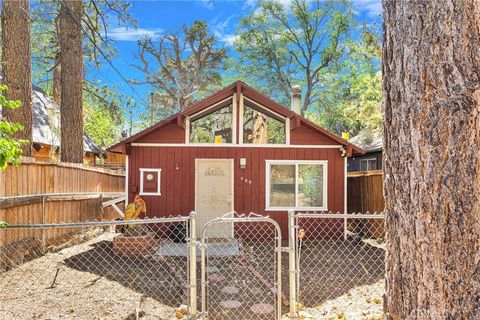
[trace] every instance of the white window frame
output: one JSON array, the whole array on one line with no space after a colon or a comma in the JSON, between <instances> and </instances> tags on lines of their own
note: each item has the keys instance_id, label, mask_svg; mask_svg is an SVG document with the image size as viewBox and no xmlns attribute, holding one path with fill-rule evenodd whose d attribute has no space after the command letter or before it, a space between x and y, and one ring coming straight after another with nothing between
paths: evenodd
<instances>
[{"instance_id":1,"label":"white window frame","mask_svg":"<svg viewBox=\"0 0 480 320\"><path fill-rule=\"evenodd\" d=\"M162 169L158 168L140 168L140 190L139 195L160 196L161 196L161 173ZM144 173L147 172L156 172L158 177L157 182L157 192L145 192L143 191L144 185Z\"/></svg>"},{"instance_id":2,"label":"white window frame","mask_svg":"<svg viewBox=\"0 0 480 320\"><path fill-rule=\"evenodd\" d=\"M239 108L239 115L240 119L239 124L239 140L238 144L246 145L251 146L253 145L258 146L273 146L271 145L280 146L290 146L290 119L279 114L267 108L260 104L259 104L252 100L245 97L245 99L241 94L241 102ZM245 106L244 101L254 105L258 108L262 110L266 110L269 112L274 114L283 119L285 126L285 143L281 144L254 144L244 143L243 141L244 119L243 115Z\"/></svg>"},{"instance_id":3,"label":"white window frame","mask_svg":"<svg viewBox=\"0 0 480 320\"><path fill-rule=\"evenodd\" d=\"M232 142L228 143L214 144L216 143L194 143L190 141L190 134L191 116L186 117L185 126L185 144L190 144L194 146L205 145L232 145L236 144L237 134L237 108L238 108L236 100L236 94L233 95L214 104L206 108L199 111L200 112L205 112L229 100L232 100ZM208 113L204 115L208 117ZM202 119L199 118L195 120Z\"/></svg>"},{"instance_id":4,"label":"white window frame","mask_svg":"<svg viewBox=\"0 0 480 320\"><path fill-rule=\"evenodd\" d=\"M375 166L376 168L378 164L377 162L377 158L363 158L365 159L360 159L359 166L359 171L364 171L377 170L375 169L368 169L369 165L368 167L368 162L374 160L375 162ZM361 168L362 166L362 162L366 162L367 163L366 168L367 166L366 170L362 170Z\"/></svg>"},{"instance_id":5,"label":"white window frame","mask_svg":"<svg viewBox=\"0 0 480 320\"><path fill-rule=\"evenodd\" d=\"M265 201L266 199L265 210L268 211L284 211L293 210L302 211L306 210L327 211L328 209L328 161L326 160L266 160L266 174ZM323 193L323 207L297 207L298 201L298 165L309 164L323 165L323 184L324 188ZM295 207L270 207L270 190L271 186L270 182L271 165L295 165Z\"/></svg>"}]
</instances>

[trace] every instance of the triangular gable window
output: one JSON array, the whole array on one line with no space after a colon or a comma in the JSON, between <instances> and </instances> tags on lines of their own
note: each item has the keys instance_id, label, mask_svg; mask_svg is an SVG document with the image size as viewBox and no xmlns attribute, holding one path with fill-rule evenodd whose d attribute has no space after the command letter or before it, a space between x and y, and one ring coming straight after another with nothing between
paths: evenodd
<instances>
[{"instance_id":1,"label":"triangular gable window","mask_svg":"<svg viewBox=\"0 0 480 320\"><path fill-rule=\"evenodd\" d=\"M208 112L200 114L190 120L190 128L189 143L213 143L217 144L226 143L232 143L233 129L232 131L233 123L233 109L231 101L225 105L220 105L219 107L208 110Z\"/></svg>"},{"instance_id":2,"label":"triangular gable window","mask_svg":"<svg viewBox=\"0 0 480 320\"><path fill-rule=\"evenodd\" d=\"M243 144L286 144L286 127L285 120L280 117L273 114L272 113L268 114L268 110L260 108L253 104L246 102L245 101L243 115Z\"/></svg>"}]
</instances>

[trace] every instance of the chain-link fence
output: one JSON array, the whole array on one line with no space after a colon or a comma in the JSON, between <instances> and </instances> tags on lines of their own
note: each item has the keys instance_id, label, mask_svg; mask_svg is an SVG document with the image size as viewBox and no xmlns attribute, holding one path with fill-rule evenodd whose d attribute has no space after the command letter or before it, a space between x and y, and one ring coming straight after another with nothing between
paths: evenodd
<instances>
[{"instance_id":1,"label":"chain-link fence","mask_svg":"<svg viewBox=\"0 0 480 320\"><path fill-rule=\"evenodd\" d=\"M0 312L2 319L140 319L278 319L286 315L310 319L382 319L384 265L383 214L339 214L295 213L289 214L288 244L282 242L279 224L269 218L255 215L218 218L208 222L201 232L197 231L194 212L188 217L117 221L16 225L0 230ZM9 233L19 236L16 241ZM282 251L286 255L282 262Z\"/></svg>"},{"instance_id":2,"label":"chain-link fence","mask_svg":"<svg viewBox=\"0 0 480 320\"><path fill-rule=\"evenodd\" d=\"M187 241L189 237L189 217L168 218L122 221L67 223L31 225L13 225L5 229L0 229L1 239L9 238L8 233L22 234L21 240L9 243L0 248L0 311L2 319L56 319L60 318L97 319L136 319L140 318L169 319L178 315L187 315L189 279L189 253Z\"/></svg>"},{"instance_id":3,"label":"chain-link fence","mask_svg":"<svg viewBox=\"0 0 480 320\"><path fill-rule=\"evenodd\" d=\"M276 222L268 218L253 215L248 217L241 217L223 218L212 220L205 226L202 237L202 273L202 313L205 319L211 320L236 319L279 319L281 312L281 239L280 228ZM222 236L218 236L220 229Z\"/></svg>"},{"instance_id":4,"label":"chain-link fence","mask_svg":"<svg viewBox=\"0 0 480 320\"><path fill-rule=\"evenodd\" d=\"M384 267L385 250L384 243L384 218L382 214L334 214L296 213L295 218L296 257L297 289L298 312L300 316L316 319L383 319Z\"/></svg>"}]
</instances>

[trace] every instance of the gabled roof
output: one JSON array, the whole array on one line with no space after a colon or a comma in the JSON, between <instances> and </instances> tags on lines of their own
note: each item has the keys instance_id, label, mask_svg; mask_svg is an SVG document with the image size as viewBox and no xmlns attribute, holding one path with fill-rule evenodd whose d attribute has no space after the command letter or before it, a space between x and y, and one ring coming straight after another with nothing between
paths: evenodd
<instances>
[{"instance_id":1,"label":"gabled roof","mask_svg":"<svg viewBox=\"0 0 480 320\"><path fill-rule=\"evenodd\" d=\"M190 107L159 122L109 147L106 151L120 152L121 147L134 142L139 139L147 135L153 131L175 121L180 124L183 123L184 118L191 116L214 104L224 100L236 93L241 93L249 99L290 120L294 120L297 125L303 124L316 131L326 136L342 145L352 149L353 153L364 153L363 150L351 143L324 129L291 110L274 101L258 91L241 81L237 81L210 96L194 104Z\"/></svg>"},{"instance_id":2,"label":"gabled roof","mask_svg":"<svg viewBox=\"0 0 480 320\"><path fill-rule=\"evenodd\" d=\"M370 130L363 129L365 130L360 131L357 135L348 140L350 142L359 146L367 153L382 151L383 147L383 141L382 132L378 131L373 132Z\"/></svg>"},{"instance_id":3,"label":"gabled roof","mask_svg":"<svg viewBox=\"0 0 480 320\"><path fill-rule=\"evenodd\" d=\"M59 107L55 104L53 102L44 91L34 85L32 93L32 142L42 144L54 146L60 146L60 112ZM96 154L101 154L102 152L101 148L96 144L86 132L84 132L83 137L84 151Z\"/></svg>"}]
</instances>

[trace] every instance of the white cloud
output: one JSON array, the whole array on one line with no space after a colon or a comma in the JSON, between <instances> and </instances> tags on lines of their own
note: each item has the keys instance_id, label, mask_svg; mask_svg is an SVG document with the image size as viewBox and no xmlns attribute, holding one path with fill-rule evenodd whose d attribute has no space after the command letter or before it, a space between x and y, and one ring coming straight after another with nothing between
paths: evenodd
<instances>
[{"instance_id":1,"label":"white cloud","mask_svg":"<svg viewBox=\"0 0 480 320\"><path fill-rule=\"evenodd\" d=\"M381 0L355 0L353 1L354 13L359 12L365 12L371 17L377 17L381 15L382 13L382 7Z\"/></svg>"},{"instance_id":2,"label":"white cloud","mask_svg":"<svg viewBox=\"0 0 480 320\"><path fill-rule=\"evenodd\" d=\"M203 6L209 9L213 9L214 7L214 1L212 0L200 0L199 3Z\"/></svg>"},{"instance_id":3,"label":"white cloud","mask_svg":"<svg viewBox=\"0 0 480 320\"><path fill-rule=\"evenodd\" d=\"M252 7L256 6L256 4L258 0L245 0L244 3L244 8Z\"/></svg>"},{"instance_id":4,"label":"white cloud","mask_svg":"<svg viewBox=\"0 0 480 320\"><path fill-rule=\"evenodd\" d=\"M162 33L162 29L152 29L134 28L118 27L110 30L107 35L110 38L117 41L136 41L146 36L152 37L152 38Z\"/></svg>"},{"instance_id":5,"label":"white cloud","mask_svg":"<svg viewBox=\"0 0 480 320\"><path fill-rule=\"evenodd\" d=\"M239 38L239 36L234 34L227 34L219 37L219 40L225 44L225 45L229 46L233 46L234 42Z\"/></svg>"},{"instance_id":6,"label":"white cloud","mask_svg":"<svg viewBox=\"0 0 480 320\"><path fill-rule=\"evenodd\" d=\"M230 15L228 18L221 20L221 15L219 15L210 21L211 29L213 33L217 38L221 42L228 46L233 46L234 41L239 37L232 32L232 27L229 22L233 19L234 15Z\"/></svg>"},{"instance_id":7,"label":"white cloud","mask_svg":"<svg viewBox=\"0 0 480 320\"><path fill-rule=\"evenodd\" d=\"M358 15L362 12L366 12L370 17L377 17L382 14L382 7L381 0L353 0L353 10L354 14ZM245 0L244 5L244 9L253 8L257 6L258 0ZM291 5L293 0L275 0L282 4L288 9ZM307 0L308 3L312 0Z\"/></svg>"}]
</instances>

